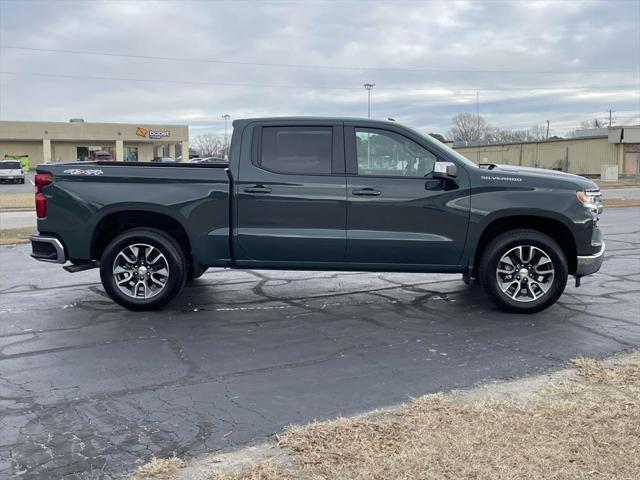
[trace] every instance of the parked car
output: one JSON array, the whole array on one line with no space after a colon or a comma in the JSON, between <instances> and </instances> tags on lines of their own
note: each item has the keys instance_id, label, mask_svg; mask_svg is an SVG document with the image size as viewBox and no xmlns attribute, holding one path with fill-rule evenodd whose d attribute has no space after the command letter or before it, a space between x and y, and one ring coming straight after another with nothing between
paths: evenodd
<instances>
[{"instance_id":1,"label":"parked car","mask_svg":"<svg viewBox=\"0 0 640 480\"><path fill-rule=\"evenodd\" d=\"M190 162L197 163L203 163L224 164L228 164L227 160L221 157L218 157L213 156L209 157L205 157L197 159L198 160L194 159L190 160Z\"/></svg>"},{"instance_id":2,"label":"parked car","mask_svg":"<svg viewBox=\"0 0 640 480\"><path fill-rule=\"evenodd\" d=\"M35 196L39 233L31 238L34 259L63 264L70 273L99 266L103 286L113 300L132 310L150 310L162 307L179 293L188 279L200 276L208 267L460 273L466 284L476 278L491 300L504 310L530 313L550 307L562 294L570 274L578 280L599 270L606 250L598 224L602 207L600 191L591 180L557 171L490 164L478 166L437 140L394 122L332 118L235 120L229 164L191 163L131 165L109 162L38 165Z\"/></svg>"},{"instance_id":3,"label":"parked car","mask_svg":"<svg viewBox=\"0 0 640 480\"><path fill-rule=\"evenodd\" d=\"M0 163L0 181L5 182L21 183L24 184L25 182L25 176L23 168L21 162L17 160L2 160Z\"/></svg>"},{"instance_id":4,"label":"parked car","mask_svg":"<svg viewBox=\"0 0 640 480\"><path fill-rule=\"evenodd\" d=\"M152 160L152 162L157 163L178 163L180 162L176 162L176 159L171 157L154 157Z\"/></svg>"},{"instance_id":5,"label":"parked car","mask_svg":"<svg viewBox=\"0 0 640 480\"><path fill-rule=\"evenodd\" d=\"M93 160L100 161L109 161L113 160L113 158L112 154L107 151L95 151L90 153L90 155Z\"/></svg>"}]
</instances>

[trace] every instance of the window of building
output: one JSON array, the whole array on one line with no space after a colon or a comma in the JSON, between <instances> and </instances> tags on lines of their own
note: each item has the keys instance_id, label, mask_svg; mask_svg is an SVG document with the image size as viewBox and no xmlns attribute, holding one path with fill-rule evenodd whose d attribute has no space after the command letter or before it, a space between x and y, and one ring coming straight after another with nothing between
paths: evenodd
<instances>
[{"instance_id":1,"label":"window of building","mask_svg":"<svg viewBox=\"0 0 640 480\"><path fill-rule=\"evenodd\" d=\"M128 146L124 148L124 161L133 162L137 162L138 160L138 147L134 147Z\"/></svg>"},{"instance_id":2,"label":"window of building","mask_svg":"<svg viewBox=\"0 0 640 480\"><path fill-rule=\"evenodd\" d=\"M356 143L358 166L358 174L365 176L394 176L423 177L432 172L436 158L433 154L413 141L401 135L389 131L374 129L356 129Z\"/></svg>"},{"instance_id":3,"label":"window of building","mask_svg":"<svg viewBox=\"0 0 640 480\"><path fill-rule=\"evenodd\" d=\"M115 151L114 147L108 146L104 146L94 145L92 146L80 146L76 148L77 159L81 161L87 161L85 160L96 161L94 160L106 161L115 160Z\"/></svg>"},{"instance_id":4,"label":"window of building","mask_svg":"<svg viewBox=\"0 0 640 480\"><path fill-rule=\"evenodd\" d=\"M85 161L89 160L89 148L87 147L76 147L77 156L77 160L80 161Z\"/></svg>"},{"instance_id":5,"label":"window of building","mask_svg":"<svg viewBox=\"0 0 640 480\"><path fill-rule=\"evenodd\" d=\"M263 127L260 160L260 164L263 168L276 172L289 174L330 175L332 159L332 129L328 127Z\"/></svg>"}]
</instances>

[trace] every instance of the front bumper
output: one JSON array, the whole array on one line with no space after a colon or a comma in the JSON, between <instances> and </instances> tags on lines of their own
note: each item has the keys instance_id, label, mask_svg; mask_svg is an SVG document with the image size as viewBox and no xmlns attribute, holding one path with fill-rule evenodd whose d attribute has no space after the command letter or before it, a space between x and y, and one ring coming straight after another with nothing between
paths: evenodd
<instances>
[{"instance_id":1,"label":"front bumper","mask_svg":"<svg viewBox=\"0 0 640 480\"><path fill-rule=\"evenodd\" d=\"M601 267L604 257L605 248L605 244L606 243L602 242L601 249L596 254L587 256L577 256L577 261L576 276L579 277L592 274L598 271Z\"/></svg>"},{"instance_id":2,"label":"front bumper","mask_svg":"<svg viewBox=\"0 0 640 480\"><path fill-rule=\"evenodd\" d=\"M64 247L60 240L54 237L42 236L39 234L32 234L30 238L32 249L31 257L37 260L46 262L62 264L66 263L67 260Z\"/></svg>"}]
</instances>

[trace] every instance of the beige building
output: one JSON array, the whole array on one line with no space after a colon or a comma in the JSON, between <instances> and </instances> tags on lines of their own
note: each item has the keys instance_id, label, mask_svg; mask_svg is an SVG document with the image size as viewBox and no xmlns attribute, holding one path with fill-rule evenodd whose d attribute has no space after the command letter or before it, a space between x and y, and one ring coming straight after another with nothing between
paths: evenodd
<instances>
[{"instance_id":1,"label":"beige building","mask_svg":"<svg viewBox=\"0 0 640 480\"><path fill-rule=\"evenodd\" d=\"M602 130L599 134L583 137L542 141L468 146L454 146L455 150L476 163L488 163L517 165L560 170L580 175L600 176L602 165L617 165L619 175L640 175L640 126L622 126Z\"/></svg>"},{"instance_id":2,"label":"beige building","mask_svg":"<svg viewBox=\"0 0 640 480\"><path fill-rule=\"evenodd\" d=\"M109 159L120 161L150 161L155 157L176 157L188 151L189 134L187 125L116 124L112 123L91 123L80 120L72 120L68 122L32 122L0 121L0 158L28 156L31 167L48 162L64 162L80 160Z\"/></svg>"}]
</instances>

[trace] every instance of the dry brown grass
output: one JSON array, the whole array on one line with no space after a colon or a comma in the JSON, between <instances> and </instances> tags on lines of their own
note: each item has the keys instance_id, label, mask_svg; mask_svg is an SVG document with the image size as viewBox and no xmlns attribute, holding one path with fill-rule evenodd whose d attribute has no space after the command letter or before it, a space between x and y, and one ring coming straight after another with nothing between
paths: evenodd
<instances>
[{"instance_id":1,"label":"dry brown grass","mask_svg":"<svg viewBox=\"0 0 640 480\"><path fill-rule=\"evenodd\" d=\"M36 231L35 225L31 227L27 227L11 229L0 229L0 245L7 245L25 243L29 243L29 235Z\"/></svg>"},{"instance_id":2,"label":"dry brown grass","mask_svg":"<svg viewBox=\"0 0 640 480\"><path fill-rule=\"evenodd\" d=\"M35 202L33 193L0 193L0 210L25 209L35 209Z\"/></svg>"},{"instance_id":3,"label":"dry brown grass","mask_svg":"<svg viewBox=\"0 0 640 480\"><path fill-rule=\"evenodd\" d=\"M374 416L317 423L288 429L279 439L280 446L292 452L293 467L283 468L271 462L262 462L239 476L212 476L213 479L237 480L328 479L563 479L589 478L606 479L640 479L640 356L635 355L630 362L617 366L607 366L594 360L577 359L573 363L579 374L546 391L542 401L533 404L514 401L487 401L465 404L440 394L422 397L395 411Z\"/></svg>"},{"instance_id":4,"label":"dry brown grass","mask_svg":"<svg viewBox=\"0 0 640 480\"><path fill-rule=\"evenodd\" d=\"M129 478L142 479L151 479L160 480L173 478L173 476L177 470L186 466L186 462L178 457L174 456L169 458L161 458L153 457L151 461L146 464L139 467L136 470Z\"/></svg>"},{"instance_id":5,"label":"dry brown grass","mask_svg":"<svg viewBox=\"0 0 640 480\"><path fill-rule=\"evenodd\" d=\"M600 188L612 188L627 187L640 186L640 177L634 176L635 177L624 178L620 178L616 181L603 181L599 179L592 179Z\"/></svg>"},{"instance_id":6,"label":"dry brown grass","mask_svg":"<svg viewBox=\"0 0 640 480\"><path fill-rule=\"evenodd\" d=\"M605 199L604 202L606 212L606 208L631 207L640 207L640 200L634 199Z\"/></svg>"},{"instance_id":7,"label":"dry brown grass","mask_svg":"<svg viewBox=\"0 0 640 480\"><path fill-rule=\"evenodd\" d=\"M257 464L248 470L239 475L228 475L224 474L220 475L214 475L210 477L213 480L255 480L292 479L290 472L288 472L279 464L271 460L266 460Z\"/></svg>"}]
</instances>

